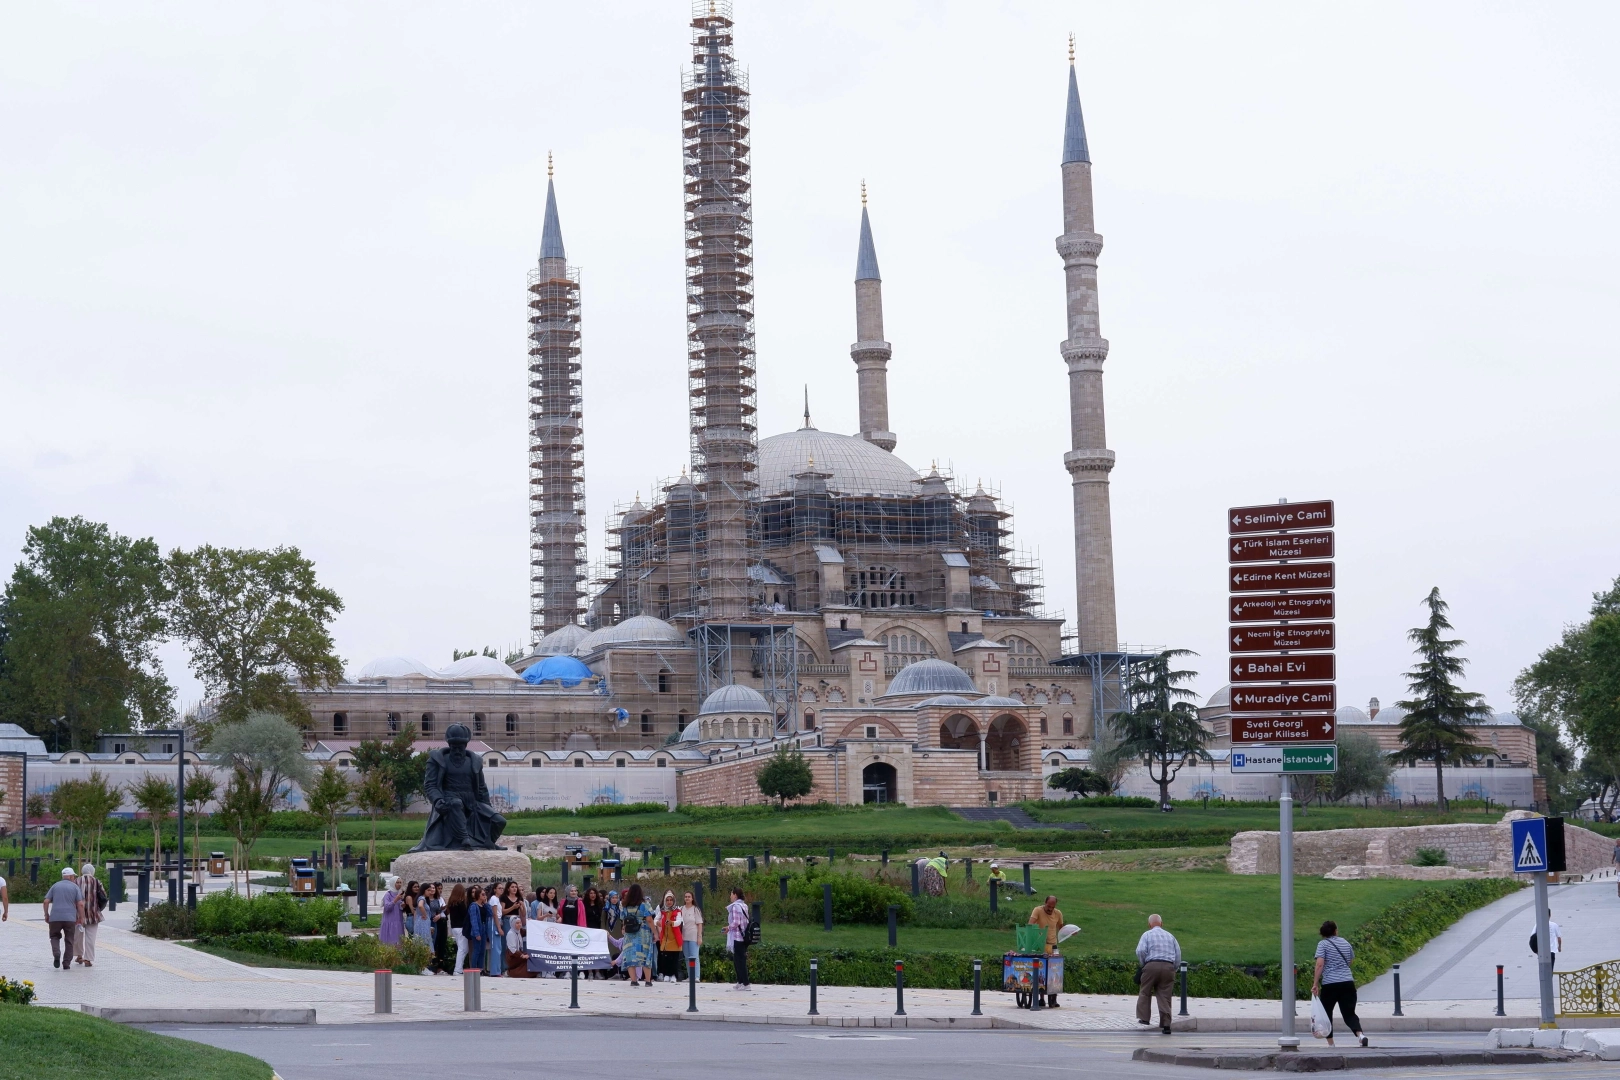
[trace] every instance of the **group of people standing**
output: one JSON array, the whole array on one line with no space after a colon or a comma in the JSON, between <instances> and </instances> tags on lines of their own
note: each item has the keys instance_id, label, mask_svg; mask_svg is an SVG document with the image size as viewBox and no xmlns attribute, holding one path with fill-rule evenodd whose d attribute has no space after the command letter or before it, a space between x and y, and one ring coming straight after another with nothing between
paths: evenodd
<instances>
[{"instance_id":1,"label":"group of people standing","mask_svg":"<svg viewBox=\"0 0 1620 1080\"><path fill-rule=\"evenodd\" d=\"M440 883L397 882L384 893L379 940L394 946L408 935L420 939L432 952L431 970L438 974L460 974L470 969L494 976L534 977L528 966L526 932L529 921L553 922L605 931L612 961L611 970L586 972L587 978L627 977L633 986L686 979L689 965L693 977L701 979L700 958L704 935L704 914L689 890L678 904L673 891L666 891L659 905L651 903L638 882L623 890L588 887L583 894L572 884L560 895L557 887L544 886L527 892L515 880L489 886L455 884L446 896ZM740 888L733 888L727 909L726 942L738 977L733 989L748 990L747 950L753 931L749 905Z\"/></svg>"}]
</instances>

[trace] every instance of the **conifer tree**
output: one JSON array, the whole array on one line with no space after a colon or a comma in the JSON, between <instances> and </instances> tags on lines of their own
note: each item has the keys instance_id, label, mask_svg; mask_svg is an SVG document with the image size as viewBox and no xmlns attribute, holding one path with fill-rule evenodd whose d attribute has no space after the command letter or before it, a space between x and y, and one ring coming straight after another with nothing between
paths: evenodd
<instances>
[{"instance_id":1,"label":"conifer tree","mask_svg":"<svg viewBox=\"0 0 1620 1080\"><path fill-rule=\"evenodd\" d=\"M1444 636L1453 629L1445 614L1448 607L1435 586L1424 602L1431 613L1426 625L1408 630L1408 637L1416 646L1418 665L1407 674L1411 699L1395 703L1407 713L1400 723L1401 750L1394 755L1395 759L1410 766L1433 761L1436 772L1437 806L1443 813L1447 808L1443 775L1445 764L1460 765L1478 759L1486 748L1474 738L1469 726L1487 721L1492 714L1479 693L1463 691L1457 684L1467 661L1454 653L1466 642Z\"/></svg>"}]
</instances>

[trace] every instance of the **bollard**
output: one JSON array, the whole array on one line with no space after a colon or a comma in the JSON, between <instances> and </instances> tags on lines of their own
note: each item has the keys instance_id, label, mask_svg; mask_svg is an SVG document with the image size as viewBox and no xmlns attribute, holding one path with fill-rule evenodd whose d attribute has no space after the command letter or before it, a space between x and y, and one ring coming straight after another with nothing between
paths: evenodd
<instances>
[{"instance_id":1,"label":"bollard","mask_svg":"<svg viewBox=\"0 0 1620 1080\"><path fill-rule=\"evenodd\" d=\"M1189 1015L1187 1006L1188 986L1188 962L1182 961L1179 965L1180 991L1180 1009L1178 1015L1184 1017Z\"/></svg>"},{"instance_id":2,"label":"bollard","mask_svg":"<svg viewBox=\"0 0 1620 1080\"><path fill-rule=\"evenodd\" d=\"M1031 863L1025 861L1022 865L1024 890L1026 895L1033 895L1033 890L1031 880Z\"/></svg>"},{"instance_id":3,"label":"bollard","mask_svg":"<svg viewBox=\"0 0 1620 1080\"><path fill-rule=\"evenodd\" d=\"M914 861L911 867L911 875L912 879L911 890L911 895L915 898L920 896L920 878L919 867Z\"/></svg>"},{"instance_id":4,"label":"bollard","mask_svg":"<svg viewBox=\"0 0 1620 1080\"><path fill-rule=\"evenodd\" d=\"M900 1016L906 1015L903 996L904 984L903 962L898 960L895 963L896 1006L895 1015Z\"/></svg>"},{"instance_id":5,"label":"bollard","mask_svg":"<svg viewBox=\"0 0 1620 1080\"><path fill-rule=\"evenodd\" d=\"M688 958L687 961L689 993L688 1013L694 1013L698 1012L696 1000L696 988L697 984L696 967L696 958Z\"/></svg>"},{"instance_id":6,"label":"bollard","mask_svg":"<svg viewBox=\"0 0 1620 1080\"><path fill-rule=\"evenodd\" d=\"M999 880L992 878L989 883L989 906L992 914L998 913L999 909Z\"/></svg>"},{"instance_id":7,"label":"bollard","mask_svg":"<svg viewBox=\"0 0 1620 1080\"><path fill-rule=\"evenodd\" d=\"M977 1016L982 1015L980 1004L982 969L982 961L978 959L973 959L973 1008L970 1015Z\"/></svg>"},{"instance_id":8,"label":"bollard","mask_svg":"<svg viewBox=\"0 0 1620 1080\"><path fill-rule=\"evenodd\" d=\"M179 885L178 876L167 879L168 903L172 906L179 907Z\"/></svg>"},{"instance_id":9,"label":"bollard","mask_svg":"<svg viewBox=\"0 0 1620 1080\"><path fill-rule=\"evenodd\" d=\"M194 912L197 905L198 884L194 883L187 883L187 898L186 905L188 909Z\"/></svg>"},{"instance_id":10,"label":"bollard","mask_svg":"<svg viewBox=\"0 0 1620 1080\"><path fill-rule=\"evenodd\" d=\"M561 861L561 885L566 888L569 883L569 863L568 858L565 854Z\"/></svg>"},{"instance_id":11,"label":"bollard","mask_svg":"<svg viewBox=\"0 0 1620 1080\"><path fill-rule=\"evenodd\" d=\"M829 846L828 851L828 861L831 865L835 860L835 851L833 846Z\"/></svg>"},{"instance_id":12,"label":"bollard","mask_svg":"<svg viewBox=\"0 0 1620 1080\"><path fill-rule=\"evenodd\" d=\"M718 867L712 866L709 869L709 881L710 889L718 895Z\"/></svg>"},{"instance_id":13,"label":"bollard","mask_svg":"<svg viewBox=\"0 0 1620 1080\"><path fill-rule=\"evenodd\" d=\"M771 855L770 850L768 847L764 849L764 864L768 869L771 864Z\"/></svg>"},{"instance_id":14,"label":"bollard","mask_svg":"<svg viewBox=\"0 0 1620 1080\"><path fill-rule=\"evenodd\" d=\"M664 875L668 876L671 871L671 860L670 856L666 855L663 858L663 869Z\"/></svg>"},{"instance_id":15,"label":"bollard","mask_svg":"<svg viewBox=\"0 0 1620 1080\"><path fill-rule=\"evenodd\" d=\"M829 883L823 885L824 915L824 930L830 932L833 928L833 886Z\"/></svg>"},{"instance_id":16,"label":"bollard","mask_svg":"<svg viewBox=\"0 0 1620 1080\"><path fill-rule=\"evenodd\" d=\"M366 861L362 859L355 862L356 874L356 884L358 908L358 914L362 922L367 920L369 896Z\"/></svg>"},{"instance_id":17,"label":"bollard","mask_svg":"<svg viewBox=\"0 0 1620 1080\"><path fill-rule=\"evenodd\" d=\"M571 961L570 966L570 1001L569 1008L575 1010L580 1008L578 997L578 966L577 961Z\"/></svg>"},{"instance_id":18,"label":"bollard","mask_svg":"<svg viewBox=\"0 0 1620 1080\"><path fill-rule=\"evenodd\" d=\"M716 846L713 850L714 861L713 865L717 867L721 864L722 859L720 847Z\"/></svg>"},{"instance_id":19,"label":"bollard","mask_svg":"<svg viewBox=\"0 0 1620 1080\"><path fill-rule=\"evenodd\" d=\"M111 867L112 885L109 908L115 911L117 903L127 901L127 890L124 871L124 866L122 862L114 862Z\"/></svg>"},{"instance_id":20,"label":"bollard","mask_svg":"<svg viewBox=\"0 0 1620 1080\"><path fill-rule=\"evenodd\" d=\"M1393 1015L1398 1016L1403 1016L1400 985L1400 964L1392 964L1393 980L1393 990L1394 1004Z\"/></svg>"},{"instance_id":21,"label":"bollard","mask_svg":"<svg viewBox=\"0 0 1620 1080\"><path fill-rule=\"evenodd\" d=\"M789 876L779 876L779 899L786 900L788 896L788 888Z\"/></svg>"},{"instance_id":22,"label":"bollard","mask_svg":"<svg viewBox=\"0 0 1620 1080\"><path fill-rule=\"evenodd\" d=\"M881 852L881 866L886 867L889 861L889 849L883 849Z\"/></svg>"},{"instance_id":23,"label":"bollard","mask_svg":"<svg viewBox=\"0 0 1620 1080\"><path fill-rule=\"evenodd\" d=\"M749 855L747 858L747 862L748 870L750 874L757 872L758 866L755 856Z\"/></svg>"},{"instance_id":24,"label":"bollard","mask_svg":"<svg viewBox=\"0 0 1620 1080\"><path fill-rule=\"evenodd\" d=\"M317 869L315 873L316 887L317 895L324 895L326 888L326 876L325 871L321 869Z\"/></svg>"},{"instance_id":25,"label":"bollard","mask_svg":"<svg viewBox=\"0 0 1620 1080\"><path fill-rule=\"evenodd\" d=\"M392 1012L392 971L388 969L379 969L374 972L374 1013L381 1014L388 1014Z\"/></svg>"},{"instance_id":26,"label":"bollard","mask_svg":"<svg viewBox=\"0 0 1620 1080\"><path fill-rule=\"evenodd\" d=\"M40 867L41 858L35 857L29 865L29 877L30 883L37 884Z\"/></svg>"},{"instance_id":27,"label":"bollard","mask_svg":"<svg viewBox=\"0 0 1620 1080\"><path fill-rule=\"evenodd\" d=\"M897 947L897 922L899 906L891 904L888 908L887 926L888 932L888 945L891 949Z\"/></svg>"},{"instance_id":28,"label":"bollard","mask_svg":"<svg viewBox=\"0 0 1620 1080\"><path fill-rule=\"evenodd\" d=\"M809 985L810 996L809 1015L818 1015L817 1002L818 970L818 959L813 958L809 962L810 966Z\"/></svg>"},{"instance_id":29,"label":"bollard","mask_svg":"<svg viewBox=\"0 0 1620 1080\"><path fill-rule=\"evenodd\" d=\"M150 905L150 871L144 867L137 873L137 912L146 910Z\"/></svg>"},{"instance_id":30,"label":"bollard","mask_svg":"<svg viewBox=\"0 0 1620 1080\"><path fill-rule=\"evenodd\" d=\"M641 862L644 868L648 864L650 855L649 851L647 849L643 849L641 855Z\"/></svg>"},{"instance_id":31,"label":"bollard","mask_svg":"<svg viewBox=\"0 0 1620 1080\"><path fill-rule=\"evenodd\" d=\"M464 1012L481 1012L481 977L482 973L479 969L467 968L463 973Z\"/></svg>"},{"instance_id":32,"label":"bollard","mask_svg":"<svg viewBox=\"0 0 1620 1080\"><path fill-rule=\"evenodd\" d=\"M762 927L763 922L762 903L755 900L750 906L751 929L758 929ZM750 944L757 943L757 939L750 938Z\"/></svg>"},{"instance_id":33,"label":"bollard","mask_svg":"<svg viewBox=\"0 0 1620 1080\"><path fill-rule=\"evenodd\" d=\"M964 858L965 872L965 879L971 882L973 879L973 858Z\"/></svg>"},{"instance_id":34,"label":"bollard","mask_svg":"<svg viewBox=\"0 0 1620 1080\"><path fill-rule=\"evenodd\" d=\"M1504 987L1504 965L1496 965L1496 981L1497 999L1495 1016L1505 1016Z\"/></svg>"}]
</instances>

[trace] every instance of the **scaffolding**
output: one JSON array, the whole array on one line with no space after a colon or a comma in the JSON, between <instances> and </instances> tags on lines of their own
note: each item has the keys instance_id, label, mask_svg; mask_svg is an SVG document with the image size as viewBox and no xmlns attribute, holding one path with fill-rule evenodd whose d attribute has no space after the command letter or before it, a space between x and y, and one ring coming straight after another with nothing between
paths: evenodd
<instances>
[{"instance_id":1,"label":"scaffolding","mask_svg":"<svg viewBox=\"0 0 1620 1080\"><path fill-rule=\"evenodd\" d=\"M745 679L755 684L774 708L777 735L793 734L799 727L798 679L799 659L798 636L792 624L754 623L732 624L707 622L694 627L691 634L697 649L697 673L698 701L703 701L716 689Z\"/></svg>"},{"instance_id":2,"label":"scaffolding","mask_svg":"<svg viewBox=\"0 0 1620 1080\"><path fill-rule=\"evenodd\" d=\"M698 617L728 622L748 612L750 515L756 486L757 452L749 97L748 79L734 57L732 6L729 0L694 0L691 21L693 59L682 80L682 122L687 284L688 365L693 483L704 505L706 524L702 563L692 588Z\"/></svg>"},{"instance_id":3,"label":"scaffolding","mask_svg":"<svg viewBox=\"0 0 1620 1080\"><path fill-rule=\"evenodd\" d=\"M575 621L582 615L586 564L580 341L580 277L561 257L544 258L528 273L528 394L530 431L529 464L531 535L531 637L536 643L543 635Z\"/></svg>"}]
</instances>

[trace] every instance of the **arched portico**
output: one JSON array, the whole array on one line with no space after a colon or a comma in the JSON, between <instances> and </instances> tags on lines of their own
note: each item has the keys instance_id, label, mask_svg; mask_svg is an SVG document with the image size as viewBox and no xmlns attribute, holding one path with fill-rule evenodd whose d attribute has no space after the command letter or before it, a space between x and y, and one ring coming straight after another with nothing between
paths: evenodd
<instances>
[{"instance_id":1,"label":"arched portico","mask_svg":"<svg viewBox=\"0 0 1620 1080\"><path fill-rule=\"evenodd\" d=\"M990 723L985 742L985 752L984 767L991 771L1019 771L1024 769L1023 751L1029 744L1028 728L1022 719L1009 713L995 717Z\"/></svg>"}]
</instances>

